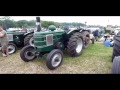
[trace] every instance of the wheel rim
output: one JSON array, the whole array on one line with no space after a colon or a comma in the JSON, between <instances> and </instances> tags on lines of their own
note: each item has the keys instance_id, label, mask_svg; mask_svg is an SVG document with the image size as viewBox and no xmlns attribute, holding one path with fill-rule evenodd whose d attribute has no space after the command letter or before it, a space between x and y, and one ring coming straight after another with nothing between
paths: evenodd
<instances>
[{"instance_id":1,"label":"wheel rim","mask_svg":"<svg viewBox=\"0 0 120 90\"><path fill-rule=\"evenodd\" d=\"M24 55L25 55L26 58L30 60L34 59L35 55L35 53L34 49L28 49L30 50L26 50Z\"/></svg>"},{"instance_id":2,"label":"wheel rim","mask_svg":"<svg viewBox=\"0 0 120 90\"><path fill-rule=\"evenodd\" d=\"M15 47L13 45L9 45L8 48L8 53L11 54L15 52Z\"/></svg>"},{"instance_id":3,"label":"wheel rim","mask_svg":"<svg viewBox=\"0 0 120 90\"><path fill-rule=\"evenodd\" d=\"M62 59L62 55L59 53L57 54L55 54L52 59L52 66L55 67L59 66L60 62L61 64Z\"/></svg>"},{"instance_id":4,"label":"wheel rim","mask_svg":"<svg viewBox=\"0 0 120 90\"><path fill-rule=\"evenodd\" d=\"M77 43L76 52L79 53L82 51L83 45L82 39L81 38L77 40Z\"/></svg>"},{"instance_id":5,"label":"wheel rim","mask_svg":"<svg viewBox=\"0 0 120 90\"><path fill-rule=\"evenodd\" d=\"M29 40L29 44L32 46L34 46L34 42L33 37Z\"/></svg>"}]
</instances>

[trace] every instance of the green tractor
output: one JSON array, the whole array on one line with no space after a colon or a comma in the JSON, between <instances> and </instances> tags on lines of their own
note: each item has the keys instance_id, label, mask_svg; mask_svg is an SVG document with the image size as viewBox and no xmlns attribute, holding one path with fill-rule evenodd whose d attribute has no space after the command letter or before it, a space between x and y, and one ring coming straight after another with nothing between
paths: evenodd
<instances>
[{"instance_id":1,"label":"green tractor","mask_svg":"<svg viewBox=\"0 0 120 90\"><path fill-rule=\"evenodd\" d=\"M28 33L27 34L25 32L12 32L11 30L10 32L7 32L7 34L9 39L9 44L8 44L8 52L9 52L9 54L12 54L15 53L17 51L17 48L25 46L25 45L33 45L33 40L32 37L30 38L30 36L32 36L32 33L31 34L30 33L29 34ZM25 42L27 40L28 42L25 43ZM2 49L0 48L0 50ZM29 38L28 37L29 37ZM0 46L1 47L1 46Z\"/></svg>"},{"instance_id":2,"label":"green tractor","mask_svg":"<svg viewBox=\"0 0 120 90\"><path fill-rule=\"evenodd\" d=\"M22 47L27 45L31 45L32 46L34 42L33 41L33 34L34 32L27 33L23 32L7 31L7 34L9 39L8 50L9 54L12 54L16 52L17 50L17 48ZM1 47L0 49L1 51Z\"/></svg>"},{"instance_id":3,"label":"green tractor","mask_svg":"<svg viewBox=\"0 0 120 90\"><path fill-rule=\"evenodd\" d=\"M7 30L5 23L4 21L3 24L4 25L2 25L4 29L5 30L6 30L8 37L9 40L8 49L9 54L12 54L16 52L17 50L17 48L22 47L27 45L31 45L32 46L34 42L33 39L33 33L35 32L28 32L30 33L22 32L18 32L14 30L8 31ZM1 49L1 44L0 46L0 51Z\"/></svg>"},{"instance_id":4,"label":"green tractor","mask_svg":"<svg viewBox=\"0 0 120 90\"><path fill-rule=\"evenodd\" d=\"M34 33L34 38L33 36L34 41L34 45L32 46L28 45L22 48L21 53L20 51L20 56L23 61L28 62L33 60L38 57L38 58L42 58L43 56L47 54L46 61L46 65L50 70L54 70L56 68L60 66L63 60L63 50L67 50L68 54L72 57L76 57L81 55L83 50L83 48L87 48L88 47L90 42L90 38L89 31L82 29L68 30L70 29L59 30L58 31L54 25L50 25L48 28L48 31L41 31L40 17L36 17L37 25L37 32Z\"/></svg>"}]
</instances>

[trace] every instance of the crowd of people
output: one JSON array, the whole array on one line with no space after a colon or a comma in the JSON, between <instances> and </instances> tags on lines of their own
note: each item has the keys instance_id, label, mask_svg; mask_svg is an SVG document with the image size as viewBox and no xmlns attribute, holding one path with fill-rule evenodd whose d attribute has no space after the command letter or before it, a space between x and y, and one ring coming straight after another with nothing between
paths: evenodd
<instances>
[{"instance_id":1,"label":"crowd of people","mask_svg":"<svg viewBox=\"0 0 120 90\"><path fill-rule=\"evenodd\" d=\"M113 47L114 44L113 37L110 36L110 33L109 35L105 35L105 32L97 30L96 29L93 33L93 35L95 39L95 41L99 41L97 40L102 37L102 40L100 41L103 41L103 45L107 47ZM112 35L113 35L113 34L112 33Z\"/></svg>"}]
</instances>

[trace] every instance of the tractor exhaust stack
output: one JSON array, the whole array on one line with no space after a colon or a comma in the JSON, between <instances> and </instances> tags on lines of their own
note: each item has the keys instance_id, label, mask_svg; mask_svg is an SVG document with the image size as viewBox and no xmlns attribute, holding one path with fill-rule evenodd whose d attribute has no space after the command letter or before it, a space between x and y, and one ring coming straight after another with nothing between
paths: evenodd
<instances>
[{"instance_id":1,"label":"tractor exhaust stack","mask_svg":"<svg viewBox=\"0 0 120 90\"><path fill-rule=\"evenodd\" d=\"M3 20L2 25L3 28L6 32L7 28L5 22Z\"/></svg>"},{"instance_id":2,"label":"tractor exhaust stack","mask_svg":"<svg viewBox=\"0 0 120 90\"><path fill-rule=\"evenodd\" d=\"M36 17L36 22L37 28L37 32L40 32L41 30L41 26L40 17Z\"/></svg>"}]
</instances>

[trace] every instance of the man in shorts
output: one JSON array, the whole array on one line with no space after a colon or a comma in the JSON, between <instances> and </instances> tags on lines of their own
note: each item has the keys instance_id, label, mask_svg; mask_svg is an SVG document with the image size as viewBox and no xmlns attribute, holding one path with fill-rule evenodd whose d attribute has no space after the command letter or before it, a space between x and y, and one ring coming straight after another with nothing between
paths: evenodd
<instances>
[{"instance_id":1,"label":"man in shorts","mask_svg":"<svg viewBox=\"0 0 120 90\"><path fill-rule=\"evenodd\" d=\"M2 51L3 57L7 57L8 55L8 44L9 42L7 34L5 30L3 30L3 29L0 25L0 42Z\"/></svg>"}]
</instances>

